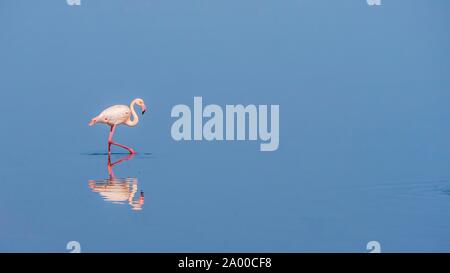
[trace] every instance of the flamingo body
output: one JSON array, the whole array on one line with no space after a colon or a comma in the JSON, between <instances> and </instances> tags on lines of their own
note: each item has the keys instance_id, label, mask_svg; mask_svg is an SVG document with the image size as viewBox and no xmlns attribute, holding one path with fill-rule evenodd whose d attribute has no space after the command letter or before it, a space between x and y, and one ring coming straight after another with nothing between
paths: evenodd
<instances>
[{"instance_id":1,"label":"flamingo body","mask_svg":"<svg viewBox=\"0 0 450 273\"><path fill-rule=\"evenodd\" d=\"M97 117L98 121L96 122L101 123L103 123L111 126L116 125L122 124L124 123L131 118L131 111L129 107L125 105L116 105L109 107L100 113Z\"/></svg>"}]
</instances>

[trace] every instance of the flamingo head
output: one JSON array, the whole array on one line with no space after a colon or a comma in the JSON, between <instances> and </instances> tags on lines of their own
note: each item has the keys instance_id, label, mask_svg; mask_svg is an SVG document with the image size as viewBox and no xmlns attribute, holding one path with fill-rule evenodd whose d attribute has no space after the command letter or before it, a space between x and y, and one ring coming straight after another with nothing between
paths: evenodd
<instances>
[{"instance_id":1,"label":"flamingo head","mask_svg":"<svg viewBox=\"0 0 450 273\"><path fill-rule=\"evenodd\" d=\"M142 111L142 116L146 111L147 109L145 104L143 100L143 99L138 98L136 99L135 100L136 104L141 107Z\"/></svg>"}]
</instances>

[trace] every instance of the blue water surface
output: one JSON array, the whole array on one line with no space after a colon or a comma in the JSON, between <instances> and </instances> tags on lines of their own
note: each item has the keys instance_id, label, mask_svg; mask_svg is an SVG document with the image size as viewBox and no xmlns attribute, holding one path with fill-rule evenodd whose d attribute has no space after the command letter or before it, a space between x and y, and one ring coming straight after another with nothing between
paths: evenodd
<instances>
[{"instance_id":1,"label":"blue water surface","mask_svg":"<svg viewBox=\"0 0 450 273\"><path fill-rule=\"evenodd\" d=\"M367 252L366 242L379 241L383 252L450 252L450 50L450 0L383 0L381 6L368 6L366 1L258 0L154 0L150 1L82 0L81 6L68 6L64 0L44 1L9 0L0 2L0 143L0 252L65 252L68 241L79 241L83 252ZM174 141L170 135L172 106L179 104L192 106L194 96L202 96L204 104L249 104L280 105L280 147L274 152L259 152L259 141ZM87 123L103 109L114 104L128 104L136 97L143 97L149 109L135 128L118 127L114 140L132 147L139 153L131 158L115 147L110 163L119 162L108 170L107 141L108 127L99 125L88 128Z\"/></svg>"}]
</instances>

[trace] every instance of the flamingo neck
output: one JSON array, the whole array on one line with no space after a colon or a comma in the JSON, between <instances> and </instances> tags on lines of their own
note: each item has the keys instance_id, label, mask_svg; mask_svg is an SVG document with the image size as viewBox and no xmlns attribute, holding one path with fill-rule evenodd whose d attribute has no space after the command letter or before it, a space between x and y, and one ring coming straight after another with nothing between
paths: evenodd
<instances>
[{"instance_id":1,"label":"flamingo neck","mask_svg":"<svg viewBox=\"0 0 450 273\"><path fill-rule=\"evenodd\" d=\"M131 120L131 118L126 121L125 124L132 127L137 125L138 121L139 123L139 118L137 114L134 109L135 103L136 105L136 100L133 100L130 105L131 115L132 113L133 120Z\"/></svg>"}]
</instances>

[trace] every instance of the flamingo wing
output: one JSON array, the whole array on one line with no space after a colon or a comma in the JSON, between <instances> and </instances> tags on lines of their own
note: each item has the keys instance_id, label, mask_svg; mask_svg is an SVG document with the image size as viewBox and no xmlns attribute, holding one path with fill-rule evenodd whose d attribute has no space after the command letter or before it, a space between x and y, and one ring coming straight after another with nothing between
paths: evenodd
<instances>
[{"instance_id":1,"label":"flamingo wing","mask_svg":"<svg viewBox=\"0 0 450 273\"><path fill-rule=\"evenodd\" d=\"M117 125L123 123L129 119L131 115L131 111L129 107L125 105L115 105L106 109L99 115L100 119L100 121L109 125Z\"/></svg>"}]
</instances>

